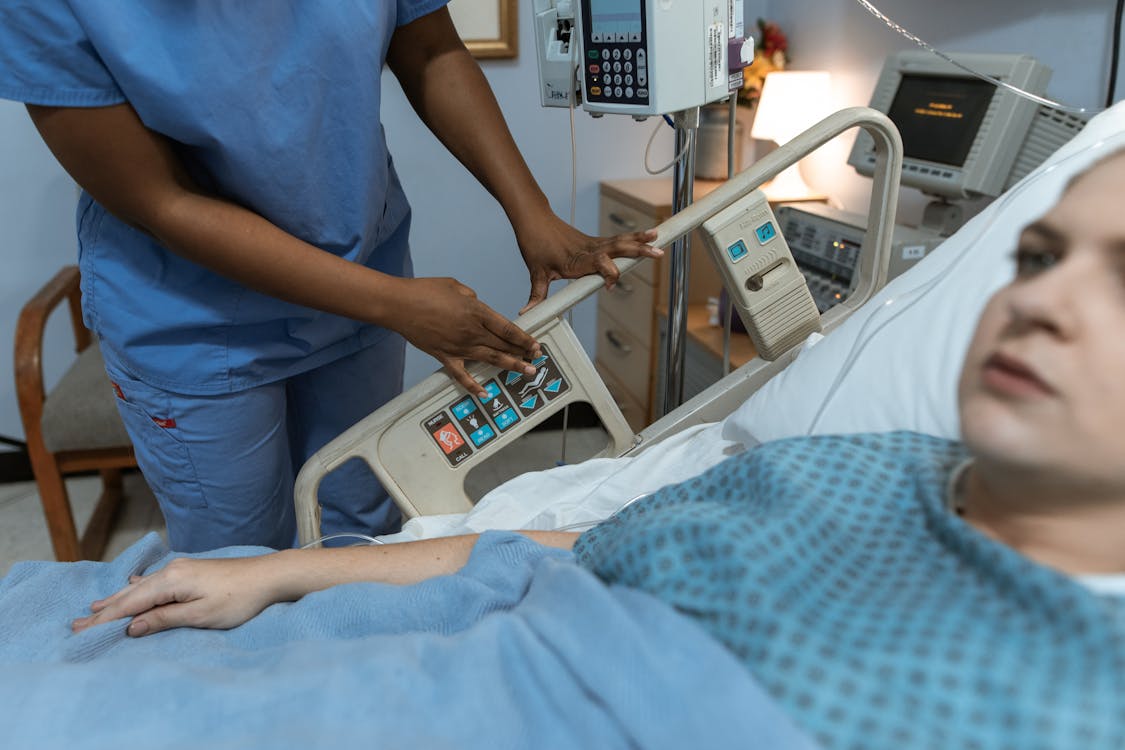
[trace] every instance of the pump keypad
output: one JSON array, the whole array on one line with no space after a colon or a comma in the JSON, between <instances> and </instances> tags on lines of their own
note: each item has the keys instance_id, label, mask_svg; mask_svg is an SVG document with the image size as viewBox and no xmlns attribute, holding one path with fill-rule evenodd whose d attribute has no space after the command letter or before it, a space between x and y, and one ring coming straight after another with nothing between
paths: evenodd
<instances>
[{"instance_id":1,"label":"pump keypad","mask_svg":"<svg viewBox=\"0 0 1125 750\"><path fill-rule=\"evenodd\" d=\"M592 103L621 104L643 106L649 105L647 39L645 14L642 2L640 13L632 22L610 30L603 26L601 31L595 32L589 28L585 29L583 41L589 63L584 70L586 100Z\"/></svg>"}]
</instances>

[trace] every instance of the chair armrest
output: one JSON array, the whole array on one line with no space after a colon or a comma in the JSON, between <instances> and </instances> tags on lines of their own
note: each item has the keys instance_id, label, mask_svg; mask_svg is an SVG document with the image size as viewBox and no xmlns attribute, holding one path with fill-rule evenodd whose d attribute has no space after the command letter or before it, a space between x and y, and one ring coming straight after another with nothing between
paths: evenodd
<instances>
[{"instance_id":1,"label":"chair armrest","mask_svg":"<svg viewBox=\"0 0 1125 750\"><path fill-rule=\"evenodd\" d=\"M68 301L71 321L75 336L76 351L81 352L90 344L91 336L81 319L80 288L80 275L77 266L65 266L22 307L17 323L15 337L14 366L17 396L26 434L38 433L43 403L46 397L42 371L42 347L44 330L50 314L64 300Z\"/></svg>"}]
</instances>

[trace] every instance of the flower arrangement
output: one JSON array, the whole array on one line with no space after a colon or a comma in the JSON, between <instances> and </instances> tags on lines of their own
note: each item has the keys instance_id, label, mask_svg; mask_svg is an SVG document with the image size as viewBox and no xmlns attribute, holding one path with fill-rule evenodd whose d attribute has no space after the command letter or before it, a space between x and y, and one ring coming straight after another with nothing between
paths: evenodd
<instances>
[{"instance_id":1,"label":"flower arrangement","mask_svg":"<svg viewBox=\"0 0 1125 750\"><path fill-rule=\"evenodd\" d=\"M757 22L758 32L758 41L752 63L743 69L744 83L738 94L738 104L750 108L755 106L760 96L765 77L768 73L779 70L784 70L788 60L788 39L777 24L759 18Z\"/></svg>"}]
</instances>

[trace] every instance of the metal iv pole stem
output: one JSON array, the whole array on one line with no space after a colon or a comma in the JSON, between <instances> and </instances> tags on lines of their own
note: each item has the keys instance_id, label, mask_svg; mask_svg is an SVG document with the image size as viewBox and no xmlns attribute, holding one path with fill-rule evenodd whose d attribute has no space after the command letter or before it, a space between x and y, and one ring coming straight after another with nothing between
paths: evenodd
<instances>
[{"instance_id":1,"label":"metal iv pole stem","mask_svg":"<svg viewBox=\"0 0 1125 750\"><path fill-rule=\"evenodd\" d=\"M669 413L683 402L687 323L686 318L687 291L690 268L690 232L673 241L669 259L669 293L667 331L664 354L665 374L660 416ZM675 129L674 154L685 154L675 164L673 178L673 216L693 203L696 149L700 112L698 107L677 113L674 117Z\"/></svg>"}]
</instances>

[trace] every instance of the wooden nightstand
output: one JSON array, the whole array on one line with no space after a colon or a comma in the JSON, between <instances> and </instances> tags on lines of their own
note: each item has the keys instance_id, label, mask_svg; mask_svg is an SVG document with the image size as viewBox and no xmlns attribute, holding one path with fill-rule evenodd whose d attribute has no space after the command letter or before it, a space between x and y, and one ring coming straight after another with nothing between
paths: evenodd
<instances>
[{"instance_id":1,"label":"wooden nightstand","mask_svg":"<svg viewBox=\"0 0 1125 750\"><path fill-rule=\"evenodd\" d=\"M668 301L668 265L663 258L642 262L610 292L599 292L595 365L632 428L638 430L654 421L662 388L663 369L660 365L664 346L662 339ZM708 325L706 307L708 297L718 297L722 282L700 238L693 233L688 294L688 336L684 377L685 400L717 380L722 374L722 329ZM605 181L601 183L599 233L604 236L652 228L669 218L672 212L672 189L670 177ZM737 368L757 355L746 333L732 334L731 368ZM722 182L695 180L695 195L698 200Z\"/></svg>"}]
</instances>

